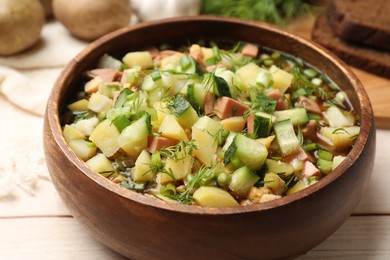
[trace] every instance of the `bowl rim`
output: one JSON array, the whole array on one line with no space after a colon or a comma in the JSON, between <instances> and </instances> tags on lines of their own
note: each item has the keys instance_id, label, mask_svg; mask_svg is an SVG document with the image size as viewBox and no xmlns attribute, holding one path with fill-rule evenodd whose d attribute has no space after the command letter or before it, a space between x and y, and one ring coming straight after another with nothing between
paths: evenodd
<instances>
[{"instance_id":1,"label":"bowl rim","mask_svg":"<svg viewBox=\"0 0 390 260\"><path fill-rule=\"evenodd\" d=\"M235 18L205 15L197 15L195 16L188 16L169 18L141 23L119 29L104 36L91 43L72 59L64 68L54 84L47 103L45 119L52 133L55 143L74 165L93 182L123 198L140 204L165 210L179 212L187 214L227 215L263 211L284 206L311 195L322 189L340 177L359 157L367 143L371 133L375 128L374 124L372 107L368 96L362 84L357 77L347 65L340 59L328 50L314 42L292 33L286 31L268 23ZM189 20L193 21L214 22L223 22L239 24L243 26L252 26L291 38L295 41L308 47L315 50L318 54L323 56L328 60L336 65L339 70L349 79L358 98L361 114L361 128L360 133L347 157L336 169L316 183L296 193L285 196L278 199L266 202L244 206L228 207L219 208L169 203L147 195L125 189L93 171L80 159L75 154L68 145L63 136L59 117L61 89L65 79L70 76L72 69L96 48L119 36L135 30L141 30L146 27L151 27L163 24L188 22Z\"/></svg>"}]
</instances>

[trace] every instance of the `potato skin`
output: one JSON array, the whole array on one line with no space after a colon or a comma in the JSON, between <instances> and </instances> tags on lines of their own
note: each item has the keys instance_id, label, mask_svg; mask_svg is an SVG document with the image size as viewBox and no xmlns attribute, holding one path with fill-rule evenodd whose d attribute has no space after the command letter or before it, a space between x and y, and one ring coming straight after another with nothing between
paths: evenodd
<instances>
[{"instance_id":1,"label":"potato skin","mask_svg":"<svg viewBox=\"0 0 390 260\"><path fill-rule=\"evenodd\" d=\"M94 40L107 33L128 25L131 17L131 8L128 0L53 0L53 10L55 18L61 22L74 36L87 41Z\"/></svg>"},{"instance_id":2,"label":"potato skin","mask_svg":"<svg viewBox=\"0 0 390 260\"><path fill-rule=\"evenodd\" d=\"M45 21L44 9L38 0L0 0L0 55L4 56L8 55L12 55L22 51L30 47L38 41L40 37L42 28Z\"/></svg>"}]
</instances>

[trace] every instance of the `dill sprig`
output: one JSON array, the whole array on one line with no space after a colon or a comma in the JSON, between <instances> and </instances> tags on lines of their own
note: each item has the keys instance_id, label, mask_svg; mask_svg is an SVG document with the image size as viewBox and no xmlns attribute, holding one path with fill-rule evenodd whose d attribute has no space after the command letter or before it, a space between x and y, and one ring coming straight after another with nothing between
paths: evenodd
<instances>
[{"instance_id":1,"label":"dill sprig","mask_svg":"<svg viewBox=\"0 0 390 260\"><path fill-rule=\"evenodd\" d=\"M279 25L284 25L293 18L308 13L314 8L307 0L291 0L287 1L283 0L243 0L239 1L233 0L203 0L203 4L201 12L204 14L210 14L234 17L264 21Z\"/></svg>"}]
</instances>

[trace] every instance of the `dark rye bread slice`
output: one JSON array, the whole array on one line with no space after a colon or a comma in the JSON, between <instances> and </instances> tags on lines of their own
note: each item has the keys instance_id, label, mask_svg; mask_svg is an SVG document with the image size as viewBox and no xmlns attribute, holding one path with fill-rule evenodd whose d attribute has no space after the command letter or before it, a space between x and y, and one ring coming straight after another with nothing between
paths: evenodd
<instances>
[{"instance_id":1,"label":"dark rye bread slice","mask_svg":"<svg viewBox=\"0 0 390 260\"><path fill-rule=\"evenodd\" d=\"M345 62L352 66L359 68L384 77L390 78L390 52L376 50L345 42L335 35L325 16L318 16L312 31L312 39L316 42L322 45L333 52Z\"/></svg>"},{"instance_id":2,"label":"dark rye bread slice","mask_svg":"<svg viewBox=\"0 0 390 260\"><path fill-rule=\"evenodd\" d=\"M390 50L390 0L379 0L375 1L363 0L332 0L329 5L328 10L328 18L334 32L342 39L365 45L376 47L381 49Z\"/></svg>"}]
</instances>

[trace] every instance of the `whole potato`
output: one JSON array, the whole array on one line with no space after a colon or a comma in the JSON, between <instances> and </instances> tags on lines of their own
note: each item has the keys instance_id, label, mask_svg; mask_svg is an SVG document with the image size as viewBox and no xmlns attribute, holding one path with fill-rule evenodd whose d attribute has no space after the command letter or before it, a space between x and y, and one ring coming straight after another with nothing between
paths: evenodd
<instances>
[{"instance_id":1,"label":"whole potato","mask_svg":"<svg viewBox=\"0 0 390 260\"><path fill-rule=\"evenodd\" d=\"M128 0L53 0L53 9L54 15L72 34L81 39L86 40L94 40L107 33L128 25L131 17L131 8Z\"/></svg>"},{"instance_id":2,"label":"whole potato","mask_svg":"<svg viewBox=\"0 0 390 260\"><path fill-rule=\"evenodd\" d=\"M44 9L44 10L46 17L51 17L52 15L52 0L39 0L41 3Z\"/></svg>"},{"instance_id":3,"label":"whole potato","mask_svg":"<svg viewBox=\"0 0 390 260\"><path fill-rule=\"evenodd\" d=\"M40 37L42 28L45 21L44 9L38 0L0 0L0 55L10 55L15 54L28 48L38 41Z\"/></svg>"}]
</instances>

